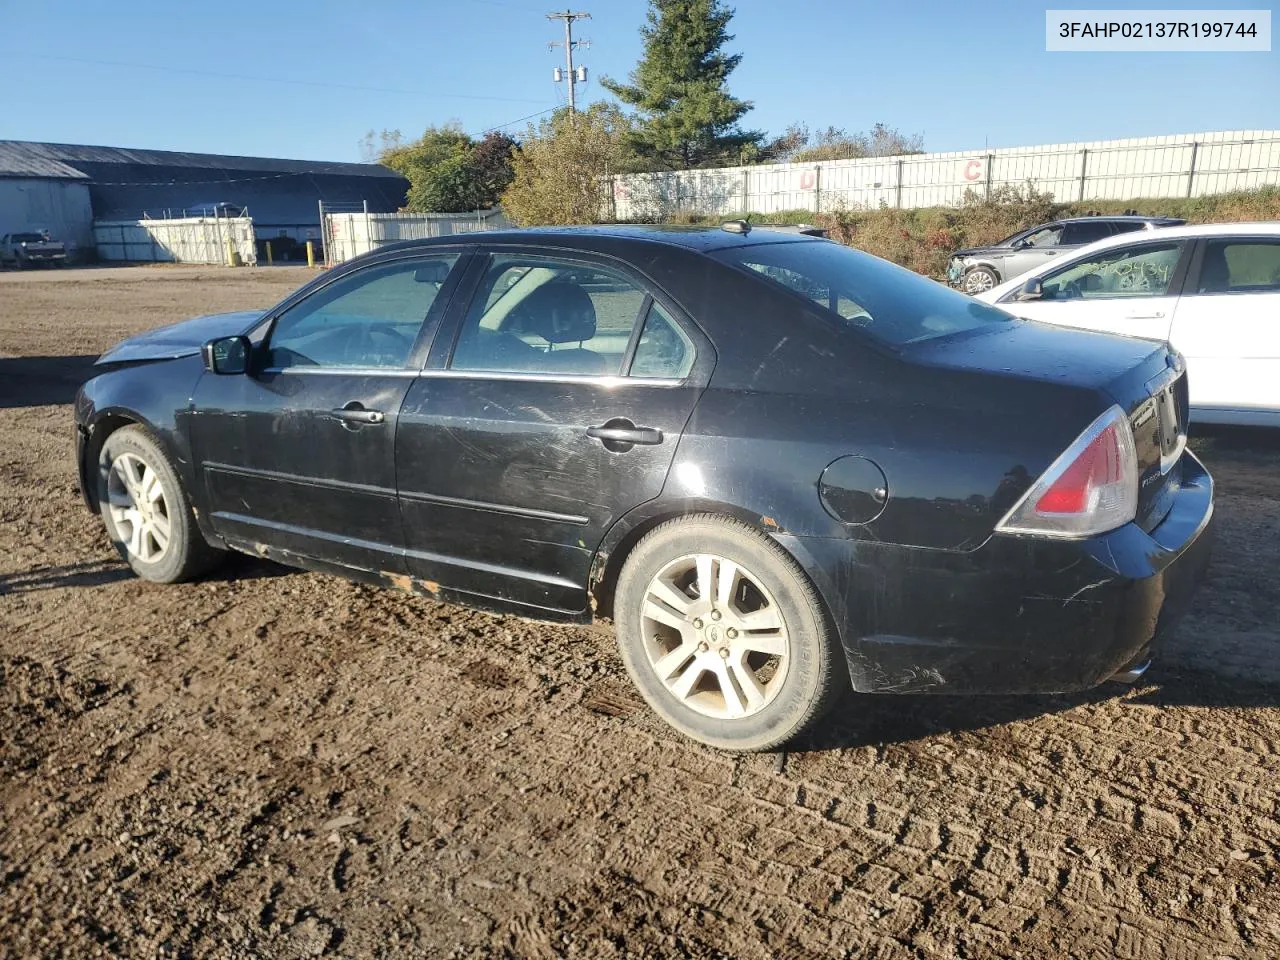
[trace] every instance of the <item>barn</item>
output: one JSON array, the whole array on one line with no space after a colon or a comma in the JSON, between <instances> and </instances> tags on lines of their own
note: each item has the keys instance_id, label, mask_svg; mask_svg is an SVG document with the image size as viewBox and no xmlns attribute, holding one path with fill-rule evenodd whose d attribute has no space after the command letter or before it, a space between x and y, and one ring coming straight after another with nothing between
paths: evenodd
<instances>
[{"instance_id":1,"label":"barn","mask_svg":"<svg viewBox=\"0 0 1280 960\"><path fill-rule=\"evenodd\" d=\"M18 141L0 141L0 233L46 229L78 250L93 246L92 221L181 217L185 212L220 203L243 209L252 220L259 240L286 237L301 241L320 237L320 203L330 208L388 213L403 207L409 183L396 172L377 164L311 161Z\"/></svg>"}]
</instances>

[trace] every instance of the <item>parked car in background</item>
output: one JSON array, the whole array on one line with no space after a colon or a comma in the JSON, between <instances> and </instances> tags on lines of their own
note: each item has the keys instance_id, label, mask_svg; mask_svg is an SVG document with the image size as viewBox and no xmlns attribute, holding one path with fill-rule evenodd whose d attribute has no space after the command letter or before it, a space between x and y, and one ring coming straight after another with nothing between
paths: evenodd
<instances>
[{"instance_id":1,"label":"parked car in background","mask_svg":"<svg viewBox=\"0 0 1280 960\"><path fill-rule=\"evenodd\" d=\"M1209 557L1212 479L1185 445L1185 375L1166 345L1026 323L910 271L828 240L737 225L730 229L608 227L479 233L392 245L334 268L269 310L206 317L150 331L109 349L74 403L81 487L113 543L140 577L171 583L206 571L227 548L471 606L572 623L611 615L626 670L654 711L687 735L726 749L770 750L813 725L846 688L879 693L1066 691L1142 674L1157 636L1188 604Z\"/></svg>"},{"instance_id":2,"label":"parked car in background","mask_svg":"<svg viewBox=\"0 0 1280 960\"><path fill-rule=\"evenodd\" d=\"M999 306L1022 317L1068 327L1167 341L1186 358L1192 422L1280 426L1280 222L1183 226L1106 239L978 295L978 299Z\"/></svg>"},{"instance_id":3,"label":"parked car in background","mask_svg":"<svg viewBox=\"0 0 1280 960\"><path fill-rule=\"evenodd\" d=\"M51 240L47 232L41 233L27 232L8 234L0 237L0 265L11 265L20 269L31 266L50 265L64 265L67 256L64 243Z\"/></svg>"},{"instance_id":4,"label":"parked car in background","mask_svg":"<svg viewBox=\"0 0 1280 960\"><path fill-rule=\"evenodd\" d=\"M953 254L948 267L948 279L967 293L976 294L1043 265L1047 261L1079 247L1114 235L1185 223L1181 218L1126 216L1089 216L1062 219L1023 230L991 246L959 250Z\"/></svg>"}]
</instances>

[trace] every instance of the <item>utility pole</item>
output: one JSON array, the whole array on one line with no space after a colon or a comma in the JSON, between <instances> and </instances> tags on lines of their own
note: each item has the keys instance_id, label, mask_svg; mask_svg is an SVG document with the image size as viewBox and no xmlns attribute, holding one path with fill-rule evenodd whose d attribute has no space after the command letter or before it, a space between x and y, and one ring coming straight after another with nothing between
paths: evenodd
<instances>
[{"instance_id":1,"label":"utility pole","mask_svg":"<svg viewBox=\"0 0 1280 960\"><path fill-rule=\"evenodd\" d=\"M585 67L579 67L576 72L573 61L573 52L577 46L589 47L590 40L574 40L572 34L572 26L575 20L591 19L591 15L586 12L567 11L546 14L547 19L564 21L565 41L552 41L547 48L552 49L557 46L564 46L566 61L565 72L556 67L552 75L557 83L567 79L569 108L571 123L576 112L575 84L587 81L587 71Z\"/></svg>"}]
</instances>

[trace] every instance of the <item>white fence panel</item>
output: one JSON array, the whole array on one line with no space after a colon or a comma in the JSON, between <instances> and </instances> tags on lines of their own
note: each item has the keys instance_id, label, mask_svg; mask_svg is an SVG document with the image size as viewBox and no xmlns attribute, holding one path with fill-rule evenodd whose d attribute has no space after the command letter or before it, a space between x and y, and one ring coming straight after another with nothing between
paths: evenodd
<instances>
[{"instance_id":1,"label":"white fence panel","mask_svg":"<svg viewBox=\"0 0 1280 960\"><path fill-rule=\"evenodd\" d=\"M818 211L838 208L913 207L960 204L969 190L984 195L1003 186L1022 186L1028 182L1060 201L1196 196L1280 184L1280 131L1235 131L916 155L799 164L793 163L618 176L613 179L614 219L656 219L683 211L725 216L750 211L766 214L795 209Z\"/></svg>"},{"instance_id":2,"label":"white fence panel","mask_svg":"<svg viewBox=\"0 0 1280 960\"><path fill-rule=\"evenodd\" d=\"M256 244L252 218L186 218L165 220L95 221L93 228L98 257L106 261L194 263L199 264L226 264L234 259L244 264L256 264Z\"/></svg>"},{"instance_id":3,"label":"white fence panel","mask_svg":"<svg viewBox=\"0 0 1280 960\"><path fill-rule=\"evenodd\" d=\"M512 224L498 211L483 211L479 214L417 214L397 213L391 214L355 212L347 213L325 213L324 231L326 261L330 264L341 262L396 242L510 228Z\"/></svg>"}]
</instances>

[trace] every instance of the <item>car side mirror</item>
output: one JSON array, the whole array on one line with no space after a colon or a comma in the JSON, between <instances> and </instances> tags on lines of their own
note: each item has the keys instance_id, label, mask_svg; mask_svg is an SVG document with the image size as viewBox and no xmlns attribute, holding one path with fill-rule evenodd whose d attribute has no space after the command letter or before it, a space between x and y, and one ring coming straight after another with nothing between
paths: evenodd
<instances>
[{"instance_id":1,"label":"car side mirror","mask_svg":"<svg viewBox=\"0 0 1280 960\"><path fill-rule=\"evenodd\" d=\"M1019 239L1011 242L1011 248L1015 250L1020 250L1024 248L1028 245L1027 241L1024 239Z\"/></svg>"},{"instance_id":2,"label":"car side mirror","mask_svg":"<svg viewBox=\"0 0 1280 960\"><path fill-rule=\"evenodd\" d=\"M202 348L202 358L205 369L217 375L237 375L247 373L252 346L248 337L242 335L215 339L205 343Z\"/></svg>"},{"instance_id":3,"label":"car side mirror","mask_svg":"<svg viewBox=\"0 0 1280 960\"><path fill-rule=\"evenodd\" d=\"M1019 290L1016 299L1019 301L1037 300L1042 298L1044 294L1042 283L1040 279L1036 278L1026 280Z\"/></svg>"}]
</instances>

